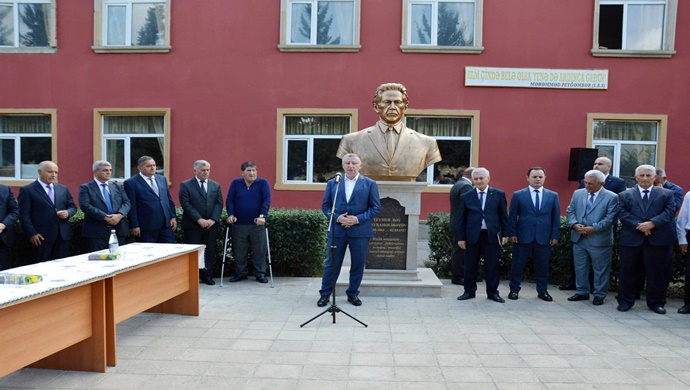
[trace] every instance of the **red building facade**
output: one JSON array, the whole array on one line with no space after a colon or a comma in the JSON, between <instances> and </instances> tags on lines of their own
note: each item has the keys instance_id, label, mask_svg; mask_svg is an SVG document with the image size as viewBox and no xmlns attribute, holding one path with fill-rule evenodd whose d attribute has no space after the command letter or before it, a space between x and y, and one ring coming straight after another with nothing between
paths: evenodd
<instances>
[{"instance_id":1,"label":"red building facade","mask_svg":"<svg viewBox=\"0 0 690 390\"><path fill-rule=\"evenodd\" d=\"M649 163L666 169L670 181L690 190L690 179L683 170L688 162L690 111L690 8L676 0L506 1L478 0L283 0L279 1L173 0L82 1L18 0L0 3L0 67L4 76L0 84L0 182L17 188L34 180L36 163L49 158L59 163L61 183L68 185L75 197L78 185L91 179L92 161L105 158L114 164L114 176L124 179L137 172L133 161L142 154L155 156L175 195L180 182L192 176L192 162L202 158L212 163L212 178L220 182L225 191L245 160L257 163L259 174L273 184L273 208L319 208L326 179L340 169L335 153L340 135L373 125L377 118L371 103L376 86L386 82L402 82L409 92L408 126L438 138L444 160L419 177L431 183L422 197L422 214L448 210L448 178L466 165L483 166L491 171L491 184L510 193L527 185L525 174L531 165L546 167L546 187L560 193L563 212L577 183L567 181L572 147L594 147L614 160L614 174L629 178L636 164ZM502 67L507 76L498 75L497 86L475 86L466 77L467 68L482 71ZM508 85L522 73L536 84L539 70L562 77L562 85ZM603 87L582 84L572 89L568 83L586 82L576 75L592 69L607 75Z\"/></svg>"}]
</instances>

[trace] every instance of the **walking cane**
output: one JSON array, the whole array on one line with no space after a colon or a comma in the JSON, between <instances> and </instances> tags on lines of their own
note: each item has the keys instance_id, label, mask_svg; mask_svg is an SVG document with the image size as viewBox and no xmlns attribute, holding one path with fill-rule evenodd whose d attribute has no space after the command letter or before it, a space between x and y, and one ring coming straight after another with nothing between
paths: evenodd
<instances>
[{"instance_id":1,"label":"walking cane","mask_svg":"<svg viewBox=\"0 0 690 390\"><path fill-rule=\"evenodd\" d=\"M266 223L265 227L267 246L268 258L268 262L270 274L270 287L274 289L274 284L272 270L271 260L270 247L269 238L268 227Z\"/></svg>"},{"instance_id":2,"label":"walking cane","mask_svg":"<svg viewBox=\"0 0 690 390\"><path fill-rule=\"evenodd\" d=\"M223 259L221 272L220 283L220 287L223 287L224 270L227 257L228 237L229 232L230 228L229 226L226 226L225 240L224 242Z\"/></svg>"}]
</instances>

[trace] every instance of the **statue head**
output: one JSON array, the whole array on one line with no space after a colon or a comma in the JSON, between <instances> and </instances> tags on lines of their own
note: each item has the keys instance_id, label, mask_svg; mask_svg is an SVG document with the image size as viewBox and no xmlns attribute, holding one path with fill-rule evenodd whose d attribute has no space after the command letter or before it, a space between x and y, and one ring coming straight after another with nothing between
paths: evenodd
<instances>
[{"instance_id":1,"label":"statue head","mask_svg":"<svg viewBox=\"0 0 690 390\"><path fill-rule=\"evenodd\" d=\"M388 124L393 125L401 121L408 107L409 101L406 88L402 84L394 83L387 83L381 85L377 88L373 102L374 109L378 114L381 120Z\"/></svg>"}]
</instances>

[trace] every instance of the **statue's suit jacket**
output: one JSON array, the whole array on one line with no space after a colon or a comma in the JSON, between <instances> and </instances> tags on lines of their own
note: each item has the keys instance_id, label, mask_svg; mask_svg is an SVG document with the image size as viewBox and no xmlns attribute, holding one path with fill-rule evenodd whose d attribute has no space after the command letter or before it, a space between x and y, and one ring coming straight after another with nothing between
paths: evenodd
<instances>
[{"instance_id":1,"label":"statue's suit jacket","mask_svg":"<svg viewBox=\"0 0 690 390\"><path fill-rule=\"evenodd\" d=\"M67 187L62 184L53 183L55 204L52 203L40 182L37 180L29 184L20 188L18 199L20 214L20 220L24 234L27 239L39 233L47 241L57 241L58 234L62 239L66 241L71 239L71 229L69 220L76 212L76 206L70 193ZM65 219L60 219L57 215L58 210L68 210L69 217Z\"/></svg>"},{"instance_id":2,"label":"statue's suit jacket","mask_svg":"<svg viewBox=\"0 0 690 390\"><path fill-rule=\"evenodd\" d=\"M396 149L393 156L389 156L384 135L376 125L357 132L344 135L341 140L336 157L342 158L346 153L353 153L359 156L363 164L360 173L374 180L391 180L412 181L428 166L441 160L441 156L435 139L417 132L404 126L401 129Z\"/></svg>"},{"instance_id":3,"label":"statue's suit jacket","mask_svg":"<svg viewBox=\"0 0 690 390\"><path fill-rule=\"evenodd\" d=\"M118 213L124 216L116 226L110 226L104 221L104 217L108 214L107 206L103 197L101 189L93 179L87 183L82 184L79 188L78 198L80 209L85 213L82 229L82 237L108 237L110 234L110 230L115 229L118 236L126 236L130 233L127 219L131 206L129 199L123 187L117 183L107 182L113 209L113 213Z\"/></svg>"},{"instance_id":4,"label":"statue's suit jacket","mask_svg":"<svg viewBox=\"0 0 690 390\"><path fill-rule=\"evenodd\" d=\"M616 218L616 210L618 202L618 196L613 192L602 188L596 197L593 205L589 213L585 213L587 205L589 194L586 189L579 189L575 191L567 210L567 220L570 227L578 223L588 226L594 227L596 233L588 234L588 244L595 246L609 246L613 245L613 233L612 226ZM578 242L582 235L575 230L571 228L571 242Z\"/></svg>"},{"instance_id":5,"label":"statue's suit jacket","mask_svg":"<svg viewBox=\"0 0 690 390\"><path fill-rule=\"evenodd\" d=\"M549 245L551 240L558 240L560 233L560 206L557 192L555 192L544 188L542 192L542 199L540 199L540 208L537 212L531 197L531 186L514 192L510 204L509 214L511 237L518 236L518 242L522 244L528 244L536 240L539 245Z\"/></svg>"}]
</instances>

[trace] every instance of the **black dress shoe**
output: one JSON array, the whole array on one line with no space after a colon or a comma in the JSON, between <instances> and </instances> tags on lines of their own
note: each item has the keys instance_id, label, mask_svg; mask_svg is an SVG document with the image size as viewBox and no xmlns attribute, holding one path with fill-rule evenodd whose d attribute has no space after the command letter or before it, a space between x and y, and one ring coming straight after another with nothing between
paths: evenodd
<instances>
[{"instance_id":1,"label":"black dress shoe","mask_svg":"<svg viewBox=\"0 0 690 390\"><path fill-rule=\"evenodd\" d=\"M572 296L567 298L568 301L574 301L589 300L589 295L586 295L576 294Z\"/></svg>"},{"instance_id":2,"label":"black dress shoe","mask_svg":"<svg viewBox=\"0 0 690 390\"><path fill-rule=\"evenodd\" d=\"M466 300L475 298L475 294L473 293L466 292L457 298L459 300Z\"/></svg>"},{"instance_id":3,"label":"black dress shoe","mask_svg":"<svg viewBox=\"0 0 690 390\"><path fill-rule=\"evenodd\" d=\"M602 305L603 305L604 301L604 298L598 297L594 297L593 300L592 304L597 306Z\"/></svg>"},{"instance_id":4,"label":"black dress shoe","mask_svg":"<svg viewBox=\"0 0 690 390\"><path fill-rule=\"evenodd\" d=\"M487 299L489 299L499 303L503 303L506 301L497 293L496 293L488 296Z\"/></svg>"},{"instance_id":5,"label":"black dress shoe","mask_svg":"<svg viewBox=\"0 0 690 390\"><path fill-rule=\"evenodd\" d=\"M203 277L200 281L206 284L211 286L216 284L215 283L213 279L209 277Z\"/></svg>"},{"instance_id":6,"label":"black dress shoe","mask_svg":"<svg viewBox=\"0 0 690 390\"><path fill-rule=\"evenodd\" d=\"M545 291L545 292L538 293L538 298L539 298L544 301L549 302L553 301L553 299L548 292Z\"/></svg>"},{"instance_id":7,"label":"black dress shoe","mask_svg":"<svg viewBox=\"0 0 690 390\"><path fill-rule=\"evenodd\" d=\"M563 291L576 290L576 286L573 284L571 283L567 283L569 284L564 284L558 287L559 289L559 290Z\"/></svg>"},{"instance_id":8,"label":"black dress shoe","mask_svg":"<svg viewBox=\"0 0 690 390\"><path fill-rule=\"evenodd\" d=\"M452 284L459 285L464 285L464 278L460 278L458 279L452 279L451 282Z\"/></svg>"},{"instance_id":9,"label":"black dress shoe","mask_svg":"<svg viewBox=\"0 0 690 390\"><path fill-rule=\"evenodd\" d=\"M666 314L666 311L664 307L660 306L655 306L657 307L650 307L650 309L654 312L658 314L662 314L662 315Z\"/></svg>"},{"instance_id":10,"label":"black dress shoe","mask_svg":"<svg viewBox=\"0 0 690 390\"><path fill-rule=\"evenodd\" d=\"M680 314L689 314L690 312L690 304L687 304L679 308L677 312Z\"/></svg>"},{"instance_id":11,"label":"black dress shoe","mask_svg":"<svg viewBox=\"0 0 690 390\"><path fill-rule=\"evenodd\" d=\"M317 303L318 308L319 307L323 307L326 306L329 302L329 296L321 296Z\"/></svg>"},{"instance_id":12,"label":"black dress shoe","mask_svg":"<svg viewBox=\"0 0 690 390\"><path fill-rule=\"evenodd\" d=\"M508 296L509 299L512 300L517 300L519 297L518 292L510 292Z\"/></svg>"},{"instance_id":13,"label":"black dress shoe","mask_svg":"<svg viewBox=\"0 0 690 390\"><path fill-rule=\"evenodd\" d=\"M246 275L238 275L234 277L229 279L229 282L233 283L248 279Z\"/></svg>"},{"instance_id":14,"label":"black dress shoe","mask_svg":"<svg viewBox=\"0 0 690 390\"><path fill-rule=\"evenodd\" d=\"M263 284L268 283L268 282L267 278L263 275L258 275L260 276L256 276L256 281Z\"/></svg>"},{"instance_id":15,"label":"black dress shoe","mask_svg":"<svg viewBox=\"0 0 690 390\"><path fill-rule=\"evenodd\" d=\"M617 310L620 312L626 312L630 310L631 306L628 305L623 303L621 303L617 306Z\"/></svg>"},{"instance_id":16,"label":"black dress shoe","mask_svg":"<svg viewBox=\"0 0 690 390\"><path fill-rule=\"evenodd\" d=\"M362 305L362 301L356 296L348 296L347 301L351 303L352 305L356 306L360 306Z\"/></svg>"}]
</instances>

